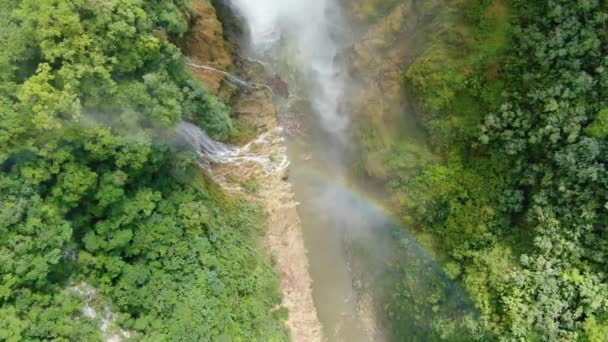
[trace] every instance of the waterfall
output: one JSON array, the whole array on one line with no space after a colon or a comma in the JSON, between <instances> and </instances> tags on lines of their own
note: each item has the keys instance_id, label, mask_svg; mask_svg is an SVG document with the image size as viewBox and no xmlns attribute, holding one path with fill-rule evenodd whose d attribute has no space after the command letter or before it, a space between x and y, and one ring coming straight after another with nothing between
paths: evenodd
<instances>
[{"instance_id":1,"label":"waterfall","mask_svg":"<svg viewBox=\"0 0 608 342\"><path fill-rule=\"evenodd\" d=\"M338 60L338 55L344 42L339 36L339 27L344 27L337 6L330 0L228 0L238 14L243 17L249 33L249 45L253 53L263 58L272 60L276 53L287 44L292 44L295 49L295 66L308 82L308 90L313 108L321 121L323 129L337 137L343 137L348 124L348 118L341 112L341 108L347 81L343 67Z\"/></svg>"},{"instance_id":2,"label":"waterfall","mask_svg":"<svg viewBox=\"0 0 608 342\"><path fill-rule=\"evenodd\" d=\"M282 145L282 139L277 131L270 131L262 134L254 140L242 147L231 146L211 139L202 129L195 125L187 122L182 122L176 126L175 139L177 144L191 148L198 153L201 158L199 165L211 173L213 164L232 164L236 165L251 164L261 167L265 173L270 174L278 173L284 171L289 165L285 147L269 148L269 145Z\"/></svg>"},{"instance_id":3,"label":"waterfall","mask_svg":"<svg viewBox=\"0 0 608 342\"><path fill-rule=\"evenodd\" d=\"M235 148L214 140L209 137L205 132L196 125L186 122L182 122L177 125L176 132L177 139L180 144L189 146L199 154L204 159L211 162L219 163L235 153Z\"/></svg>"}]
</instances>

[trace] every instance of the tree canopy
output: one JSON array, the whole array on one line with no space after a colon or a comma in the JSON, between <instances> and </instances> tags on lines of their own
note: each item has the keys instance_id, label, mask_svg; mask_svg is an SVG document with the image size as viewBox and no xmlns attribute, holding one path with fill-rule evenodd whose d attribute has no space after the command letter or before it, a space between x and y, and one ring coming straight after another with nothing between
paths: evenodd
<instances>
[{"instance_id":1,"label":"tree canopy","mask_svg":"<svg viewBox=\"0 0 608 342\"><path fill-rule=\"evenodd\" d=\"M432 139L446 156L446 164L428 167L408 187L415 219L420 225L440 236L447 251L463 268L461 280L469 290L482 314L482 323L489 332L501 339L601 341L596 336L605 336L608 302L608 283L606 277L606 215L607 191L605 122L608 97L607 56L608 11L600 1L470 1L468 22L478 43L489 46L500 40L509 44L497 54L488 53L487 47L467 47L467 57L452 61L436 54L423 58L411 67L407 76L419 96L428 116L425 120L432 133ZM508 6L513 23L507 31L508 41L491 37L498 22L492 18L493 7ZM460 48L444 40L436 44L444 49ZM445 64L457 77L435 70L433 65L442 69ZM467 120L453 120L461 115L467 115ZM427 80L436 80L440 84L428 85ZM433 78L435 72L443 76Z\"/></svg>"},{"instance_id":2,"label":"tree canopy","mask_svg":"<svg viewBox=\"0 0 608 342\"><path fill-rule=\"evenodd\" d=\"M228 107L206 92L203 85L193 80L184 68L184 55L171 41L187 33L190 23L186 1L90 0L0 0L0 341L97 341L122 331L135 340L199 341L204 340L277 341L286 339L283 310L276 310L280 302L276 276L258 242L262 224L259 210L243 201L225 196L190 168L196 156L173 148L168 137L174 125L185 118L202 124L211 136L221 139L230 136L232 129ZM83 312L87 299L73 287L83 283L97 290L92 314ZM111 322L103 322L104 311L112 312Z\"/></svg>"},{"instance_id":3,"label":"tree canopy","mask_svg":"<svg viewBox=\"0 0 608 342\"><path fill-rule=\"evenodd\" d=\"M405 85L417 103L418 117L429 135L428 142L440 161L420 158L409 145L394 143L397 152L384 160L387 191L404 224L424 236L432 235L436 252L448 273L465 287L480 314L468 340L604 341L608 335L607 220L608 93L608 8L604 1L445 0L428 3L434 12L417 5L418 15L427 21L419 24L416 58L405 73ZM404 298L410 290L404 287L398 290ZM443 340L445 331L440 329L436 336ZM393 310L400 311L396 302Z\"/></svg>"}]
</instances>

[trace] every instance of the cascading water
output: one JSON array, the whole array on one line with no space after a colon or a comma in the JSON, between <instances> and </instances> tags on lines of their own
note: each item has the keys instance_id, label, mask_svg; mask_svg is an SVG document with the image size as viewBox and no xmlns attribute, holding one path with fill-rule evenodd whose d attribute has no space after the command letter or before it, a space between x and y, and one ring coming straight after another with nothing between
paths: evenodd
<instances>
[{"instance_id":1,"label":"cascading water","mask_svg":"<svg viewBox=\"0 0 608 342\"><path fill-rule=\"evenodd\" d=\"M228 0L234 10L243 20L249 35L246 44L251 59L261 60L269 75L280 73L280 77L291 80L290 88L300 89L299 95L292 91L290 99L301 96L306 99L306 105L294 109L288 105L287 111L308 111L317 118L313 124L315 128L303 143L310 146L301 151L296 147L290 148L291 158L304 163L293 168L289 174L301 204L300 209L309 256L313 281L313 293L319 317L324 327L326 338L332 341L362 341L381 340L380 335L375 329L374 316L371 303L362 305L344 242L352 232L349 228L360 230L367 229L359 225L350 225L351 220L346 219L355 208L342 188L312 181L305 173L314 165L318 164L324 176L334 179L342 179L346 173L344 159L349 121L344 104L348 78L340 58L341 50L349 44L343 32L347 31L338 6L331 0ZM302 160L297 154L313 156L314 161L306 157Z\"/></svg>"},{"instance_id":2,"label":"cascading water","mask_svg":"<svg viewBox=\"0 0 608 342\"><path fill-rule=\"evenodd\" d=\"M265 172L269 174L281 172L289 166L287 155L284 147L279 148L276 156L271 152L275 150L266 147L271 144L280 144L282 141L279 132L270 131L262 134L253 141L242 147L231 146L211 139L202 129L195 125L187 122L182 122L177 125L175 135L176 143L180 145L185 145L198 153L201 158L199 165L213 175L212 164L231 164L237 166L243 164L254 164L260 166Z\"/></svg>"},{"instance_id":3,"label":"cascading water","mask_svg":"<svg viewBox=\"0 0 608 342\"><path fill-rule=\"evenodd\" d=\"M198 153L204 159L214 162L222 162L225 158L234 154L235 148L234 148L212 139L201 129L197 126L193 124L185 122L180 122L176 128L176 135L179 143L188 145Z\"/></svg>"}]
</instances>

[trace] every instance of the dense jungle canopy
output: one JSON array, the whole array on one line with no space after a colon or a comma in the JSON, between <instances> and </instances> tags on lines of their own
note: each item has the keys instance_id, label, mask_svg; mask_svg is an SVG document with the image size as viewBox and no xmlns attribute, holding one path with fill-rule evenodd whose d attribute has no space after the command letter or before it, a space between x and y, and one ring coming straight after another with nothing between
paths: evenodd
<instances>
[{"instance_id":1,"label":"dense jungle canopy","mask_svg":"<svg viewBox=\"0 0 608 342\"><path fill-rule=\"evenodd\" d=\"M185 58L172 41L189 30L189 11L185 1L1 0L0 11L0 341L96 341L126 331L132 339L185 341L218 340L267 341L286 340L283 311L274 309L280 302L276 276L257 240L264 228L259 211L252 205L227 196L195 173L190 165L197 157L193 153L178 151L168 143L170 128L184 118L201 124L214 138L228 138L232 129L228 108L206 91L203 84L193 80L184 68ZM82 314L86 303L96 314ZM82 295L94 291L92 298Z\"/></svg>"},{"instance_id":2,"label":"dense jungle canopy","mask_svg":"<svg viewBox=\"0 0 608 342\"><path fill-rule=\"evenodd\" d=\"M184 119L197 124L216 140L226 140L237 134L229 108L191 75L178 43L190 30L194 20L187 0L0 0L0 341L104 341L116 334L127 340L164 341L289 341L276 271L260 240L266 229L262 210L239 195L228 195L196 169L197 154L177 148L171 138L174 126ZM391 318L391 335L405 341L608 341L608 2L601 0L354 0L347 6L358 25L386 24L379 34L401 31L410 33L408 61L388 60L401 41L393 40L376 53L382 58L377 66L398 74L398 94L407 97L413 120L424 129L424 139L410 139L407 132L383 128L381 109L353 118L353 141L360 158L352 165L353 173L382 186L385 204L437 259L450 279L467 293L474 315L453 315L459 308L442 306L447 295L431 285L423 295L412 293L411 266L395 265L395 273L404 280L389 283L381 310ZM402 24L407 8L414 8L415 20ZM373 93L372 98L388 95L389 91Z\"/></svg>"},{"instance_id":3,"label":"dense jungle canopy","mask_svg":"<svg viewBox=\"0 0 608 342\"><path fill-rule=\"evenodd\" d=\"M404 72L405 88L416 105L417 118L427 133L432 157L420 152L418 147L398 134L388 139L368 119L358 128L364 159L379 153L382 167L366 168L367 175L383 180L394 209L406 226L415 227L419 237L438 253L447 273L466 289L478 312L475 323L463 321L461 328L470 332L464 339L546 341L606 341L608 334L607 223L608 87L608 6L605 1L587 0L576 1L560 0L527 1L511 0L413 2L420 16L415 48L416 56ZM359 14L366 20L377 20L400 4L392 1L388 8L358 6ZM438 339L457 339L461 332L450 323L436 329ZM410 309L400 308L398 300L391 299L395 316ZM400 292L407 298L408 289L403 287ZM397 319L396 329L405 324Z\"/></svg>"}]
</instances>

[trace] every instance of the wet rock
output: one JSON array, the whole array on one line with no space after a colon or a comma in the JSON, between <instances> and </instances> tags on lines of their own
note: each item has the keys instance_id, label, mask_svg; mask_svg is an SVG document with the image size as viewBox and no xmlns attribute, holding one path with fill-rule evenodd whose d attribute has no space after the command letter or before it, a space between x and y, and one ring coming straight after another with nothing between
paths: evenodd
<instances>
[{"instance_id":1,"label":"wet rock","mask_svg":"<svg viewBox=\"0 0 608 342\"><path fill-rule=\"evenodd\" d=\"M274 76L274 77L270 79L267 83L270 88L271 88L274 95L284 98L288 98L289 96L289 85L277 75Z\"/></svg>"},{"instance_id":2,"label":"wet rock","mask_svg":"<svg viewBox=\"0 0 608 342\"><path fill-rule=\"evenodd\" d=\"M292 138L298 136L303 133L304 125L303 117L301 113L293 112L278 112L278 125L282 128L285 135Z\"/></svg>"},{"instance_id":3,"label":"wet rock","mask_svg":"<svg viewBox=\"0 0 608 342\"><path fill-rule=\"evenodd\" d=\"M289 168L285 168L282 172L281 179L285 182L289 180Z\"/></svg>"}]
</instances>

